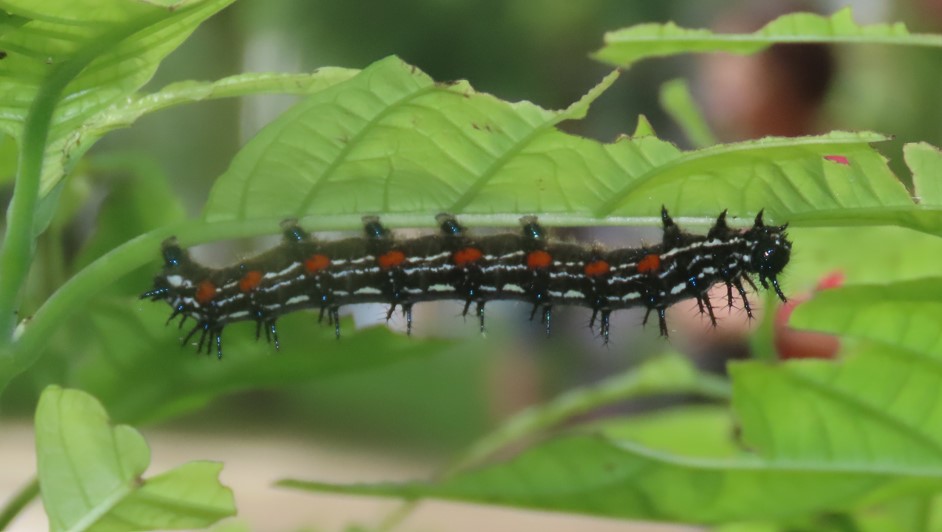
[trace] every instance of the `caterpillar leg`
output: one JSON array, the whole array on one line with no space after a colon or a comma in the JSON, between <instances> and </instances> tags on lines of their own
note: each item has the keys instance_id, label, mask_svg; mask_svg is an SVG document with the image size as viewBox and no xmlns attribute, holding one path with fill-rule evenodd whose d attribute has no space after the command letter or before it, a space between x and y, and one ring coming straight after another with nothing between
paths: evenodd
<instances>
[{"instance_id":1,"label":"caterpillar leg","mask_svg":"<svg viewBox=\"0 0 942 532\"><path fill-rule=\"evenodd\" d=\"M717 325L717 321L715 317L714 312L708 293L703 293L696 296L698 306L701 314L708 314L711 324L715 328Z\"/></svg>"},{"instance_id":2,"label":"caterpillar leg","mask_svg":"<svg viewBox=\"0 0 942 532\"><path fill-rule=\"evenodd\" d=\"M600 314L600 332L603 339L603 344L608 346L610 335L610 320L611 310L602 310Z\"/></svg>"},{"instance_id":3,"label":"caterpillar leg","mask_svg":"<svg viewBox=\"0 0 942 532\"><path fill-rule=\"evenodd\" d=\"M280 350L280 344L279 339L277 333L276 320L272 319L265 322L265 327L266 339L269 343L273 343L276 351Z\"/></svg>"},{"instance_id":4,"label":"caterpillar leg","mask_svg":"<svg viewBox=\"0 0 942 532\"><path fill-rule=\"evenodd\" d=\"M669 337L668 332L666 320L666 309L663 307L651 308L649 307L646 312L642 324L644 326L646 325L650 314L652 310L656 310L658 315L659 327L659 331L660 335L664 337Z\"/></svg>"},{"instance_id":5,"label":"caterpillar leg","mask_svg":"<svg viewBox=\"0 0 942 532\"><path fill-rule=\"evenodd\" d=\"M736 288L742 300L744 308L750 320L754 318L750 303L749 302L747 293L742 283L739 279L736 279L727 284L729 291L729 300L730 308L732 308L732 299L731 286Z\"/></svg>"},{"instance_id":6,"label":"caterpillar leg","mask_svg":"<svg viewBox=\"0 0 942 532\"><path fill-rule=\"evenodd\" d=\"M551 333L552 305L544 305L542 314L541 321L545 326L545 332L547 337L549 337Z\"/></svg>"},{"instance_id":7,"label":"caterpillar leg","mask_svg":"<svg viewBox=\"0 0 942 532\"><path fill-rule=\"evenodd\" d=\"M484 316L485 301L478 300L476 304L475 314L478 318L480 330L480 334L485 334L485 314ZM464 317L468 315L471 304L475 301L469 297L465 302L461 315Z\"/></svg>"},{"instance_id":8,"label":"caterpillar leg","mask_svg":"<svg viewBox=\"0 0 942 532\"><path fill-rule=\"evenodd\" d=\"M779 298L782 302L787 302L787 299L780 287L776 276L772 275L768 276L760 276L760 282L764 288L768 289L769 285L768 281L770 281L773 288L775 292Z\"/></svg>"},{"instance_id":9,"label":"caterpillar leg","mask_svg":"<svg viewBox=\"0 0 942 532\"><path fill-rule=\"evenodd\" d=\"M335 330L335 337L339 340L341 333L340 329L339 306L332 306L327 309L328 315L328 324L334 326Z\"/></svg>"},{"instance_id":10,"label":"caterpillar leg","mask_svg":"<svg viewBox=\"0 0 942 532\"><path fill-rule=\"evenodd\" d=\"M411 303L401 304L402 310L402 315L406 318L407 330L407 335L411 335L412 331L413 319L413 304Z\"/></svg>"}]
</instances>

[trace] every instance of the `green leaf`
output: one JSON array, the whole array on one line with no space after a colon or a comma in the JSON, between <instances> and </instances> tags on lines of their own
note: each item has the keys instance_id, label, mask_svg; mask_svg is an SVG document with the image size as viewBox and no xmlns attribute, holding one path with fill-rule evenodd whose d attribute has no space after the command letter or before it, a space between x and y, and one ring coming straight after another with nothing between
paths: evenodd
<instances>
[{"instance_id":1,"label":"green leaf","mask_svg":"<svg viewBox=\"0 0 942 532\"><path fill-rule=\"evenodd\" d=\"M734 406L742 425L744 443L772 463L802 464L811 469L845 469L849 471L881 472L903 478L909 476L942 479L942 429L936 408L942 402L937 391L942 379L935 360L929 357L877 345L867 347L838 361L810 360L776 366L753 363L738 364L731 367L734 389Z\"/></svg>"},{"instance_id":2,"label":"green leaf","mask_svg":"<svg viewBox=\"0 0 942 532\"><path fill-rule=\"evenodd\" d=\"M544 192L557 199L561 192L584 197L588 190L554 168L562 164L580 164L576 138L561 134L554 127L564 120L584 117L590 103L616 79L616 72L609 75L585 97L564 111L547 111L527 102L509 104L472 90L466 82L435 84L428 76L395 58L387 58L372 65L353 78L305 99L268 126L241 150L226 173L216 180L204 213L208 221L256 218L270 216L294 216L374 212L393 213L453 211L472 212L507 212L532 209ZM520 163L544 161L540 186L532 188L532 168ZM520 206L520 186L530 186L533 199ZM559 163L551 150L564 160ZM590 141L580 147L591 149Z\"/></svg>"},{"instance_id":3,"label":"green leaf","mask_svg":"<svg viewBox=\"0 0 942 532\"><path fill-rule=\"evenodd\" d=\"M631 441L652 450L687 457L716 458L730 458L744 455L742 449L736 445L732 437L736 430L735 422L726 406L692 405L672 408L634 416L627 416L604 420L589 427L613 440L620 441ZM689 434L696 434L697 438L690 438Z\"/></svg>"},{"instance_id":4,"label":"green leaf","mask_svg":"<svg viewBox=\"0 0 942 532\"><path fill-rule=\"evenodd\" d=\"M82 392L50 386L42 394L36 411L36 441L41 494L50 524L50 530L95 531L147 530L157 528L182 528L205 527L222 518L235 513L231 492L219 483L217 478L222 464L193 462L147 480L141 478L150 461L150 452L142 436L130 426L111 426L104 409L94 398Z\"/></svg>"},{"instance_id":5,"label":"green leaf","mask_svg":"<svg viewBox=\"0 0 942 532\"><path fill-rule=\"evenodd\" d=\"M645 115L641 114L638 118L635 131L631 136L634 138L647 137L647 136L656 137L656 134L652 125Z\"/></svg>"},{"instance_id":6,"label":"green leaf","mask_svg":"<svg viewBox=\"0 0 942 532\"><path fill-rule=\"evenodd\" d=\"M707 124L701 111L694 100L686 80L678 78L665 83L660 87L659 98L660 104L671 117L675 120L695 148L703 148L719 143Z\"/></svg>"},{"instance_id":7,"label":"green leaf","mask_svg":"<svg viewBox=\"0 0 942 532\"><path fill-rule=\"evenodd\" d=\"M942 165L942 151L926 142L906 144L903 149L905 161L912 172L915 196L921 206L936 207L942 205Z\"/></svg>"},{"instance_id":8,"label":"green leaf","mask_svg":"<svg viewBox=\"0 0 942 532\"><path fill-rule=\"evenodd\" d=\"M684 458L653 452L632 444L600 437L576 436L552 441L529 451L506 463L461 475L443 483L383 484L347 486L289 480L279 482L280 486L313 491L369 495L389 495L412 499L428 497L555 511L563 511L622 518L712 523L751 518L784 519L812 512L845 506L871 492L892 477L886 474L867 470L839 471L784 465L777 467L752 460L730 461Z\"/></svg>"},{"instance_id":9,"label":"green leaf","mask_svg":"<svg viewBox=\"0 0 942 532\"><path fill-rule=\"evenodd\" d=\"M169 85L157 92L148 94L138 94L118 103L91 117L83 124L70 134L64 146L64 158L76 160L103 135L113 130L130 126L144 115L175 106L217 99L264 93L297 94L312 94L345 80L356 74L357 70L333 67L324 67L310 74L250 73L231 76L212 82L183 81Z\"/></svg>"},{"instance_id":10,"label":"green leaf","mask_svg":"<svg viewBox=\"0 0 942 532\"><path fill-rule=\"evenodd\" d=\"M869 283L873 284L901 280L910 280L936 276L939 272L939 259L942 255L942 238L899 227L841 227L837 228L810 228L789 230L790 238L794 241L792 260L788 266L786 280L792 294L815 287L824 275L833 272L839 272L844 275L847 284Z\"/></svg>"},{"instance_id":11,"label":"green leaf","mask_svg":"<svg viewBox=\"0 0 942 532\"><path fill-rule=\"evenodd\" d=\"M653 136L621 137L610 145L563 133L555 127L560 121L582 117L590 104L615 78L610 75L578 102L563 111L547 111L525 101L512 104L475 92L463 82L443 86L393 57L371 65L357 75L313 95L283 114L243 148L213 187L203 216L210 222L298 217L337 228L356 227L363 212L382 214L389 225L425 225L440 211L457 212L480 226L512 224L521 213L537 212L548 225L657 223L660 204L706 224L723 210L750 216L764 208L770 219L804 225L863 224L900 224L931 232L942 232L942 218L935 212L916 211L910 196L870 144L886 138L873 133L836 132L815 137L769 138L685 152Z\"/></svg>"},{"instance_id":12,"label":"green leaf","mask_svg":"<svg viewBox=\"0 0 942 532\"><path fill-rule=\"evenodd\" d=\"M410 499L431 497L626 518L711 523L756 519L792 519L813 513L841 511L910 494L933 492L942 488L942 400L938 392L942 379L933 359L876 346L836 361L810 361L773 365L755 362L740 363L731 367L735 415L741 424L742 440L739 452L726 447L726 457L692 457L674 453L643 447L633 440L615 440L613 436L632 437L631 431L606 437L577 436L543 443L510 460L435 482L341 486L316 482L284 481L285 486L322 491L396 496ZM716 435L688 430L689 448L697 448L701 438L716 443ZM636 427L636 439L646 439ZM656 449L665 447L647 438Z\"/></svg>"},{"instance_id":13,"label":"green leaf","mask_svg":"<svg viewBox=\"0 0 942 532\"><path fill-rule=\"evenodd\" d=\"M814 330L872 340L922 354L938 362L942 360L942 337L939 333L938 317L942 315L942 278L924 278L914 280L875 285L850 286L818 292L812 300L800 304L791 317L790 324L794 327Z\"/></svg>"},{"instance_id":14,"label":"green leaf","mask_svg":"<svg viewBox=\"0 0 942 532\"><path fill-rule=\"evenodd\" d=\"M758 52L776 43L801 43L808 42L901 45L942 47L942 36L931 34L911 34L902 23L861 25L854 22L851 8L844 8L829 17L811 13L791 13L778 18L752 34L716 34L708 30L682 28L671 22L664 24L642 24L607 33L605 37L605 46L593 54L595 59L625 68L642 59L690 53L723 52L745 55Z\"/></svg>"},{"instance_id":15,"label":"green leaf","mask_svg":"<svg viewBox=\"0 0 942 532\"><path fill-rule=\"evenodd\" d=\"M0 8L27 21L0 35L0 48L8 53L0 64L0 93L7 95L0 104L0 130L15 137L21 137L31 105L57 84L65 83L57 94L45 95L43 104L55 106L46 146L40 188L40 197L47 195L65 175L77 158L67 159L65 151L66 142L71 133L93 115L104 111L136 90L149 80L164 57L177 48L202 21L229 4L232 0L152 2L48 0L40 11L35 10L36 3L29 0L3 0Z\"/></svg>"}]
</instances>

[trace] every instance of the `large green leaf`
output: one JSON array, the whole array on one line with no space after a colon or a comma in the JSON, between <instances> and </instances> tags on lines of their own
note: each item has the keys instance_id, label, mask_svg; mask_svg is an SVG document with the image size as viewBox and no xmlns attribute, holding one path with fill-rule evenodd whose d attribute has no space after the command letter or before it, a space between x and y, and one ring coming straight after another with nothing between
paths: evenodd
<instances>
[{"instance_id":1,"label":"large green leaf","mask_svg":"<svg viewBox=\"0 0 942 532\"><path fill-rule=\"evenodd\" d=\"M35 425L39 476L42 499L53 531L121 531L204 527L235 512L232 493L218 482L221 463L193 462L149 479L140 478L150 462L150 452L142 436L134 429L126 425L111 426L105 411L95 399L83 392L51 386L44 391L37 408Z\"/></svg>"},{"instance_id":2,"label":"large green leaf","mask_svg":"<svg viewBox=\"0 0 942 532\"><path fill-rule=\"evenodd\" d=\"M752 34L717 34L707 30L682 28L671 22L664 24L646 23L607 33L605 37L605 46L593 54L596 59L612 64L625 67L645 58L669 56L688 53L723 52L741 54L751 54L762 50L776 43L828 42L835 43L862 43L942 47L942 36L931 34L911 34L902 23L862 25L855 23L850 8L845 8L828 17L811 13L794 13L782 16Z\"/></svg>"},{"instance_id":3,"label":"large green leaf","mask_svg":"<svg viewBox=\"0 0 942 532\"><path fill-rule=\"evenodd\" d=\"M304 100L267 127L237 155L228 171L216 181L205 211L209 221L279 215L418 212L434 213L443 208L467 212L511 212L516 210L559 211L554 204L537 209L546 194L555 203L562 194L572 194L574 203L592 194L593 182L580 187L561 167L579 163L580 154L570 152L578 139L561 134L553 127L564 120L584 117L590 103L615 80L614 72L580 101L563 111L547 111L527 102L510 104L484 94L475 93L466 82L439 85L423 73L394 57L375 63L351 79ZM529 202L519 194L520 186L529 186L532 198ZM533 163L543 169L540 178L533 175ZM541 186L531 187L536 179Z\"/></svg>"},{"instance_id":4,"label":"large green leaf","mask_svg":"<svg viewBox=\"0 0 942 532\"><path fill-rule=\"evenodd\" d=\"M310 96L269 125L236 156L227 172L214 183L204 217L211 222L305 216L319 226L354 227L363 213L381 213L390 224L427 225L436 211L460 212L479 225L511 224L521 213L539 213L548 224L656 223L660 204L704 223L725 208L735 215L753 215L763 207L770 218L806 225L901 224L932 232L942 232L942 218L933 212L916 212L911 197L870 144L885 139L878 134L838 132L812 137L762 139L685 152L650 135L604 143L563 133L555 127L560 121L583 117L590 103L615 79L611 75L565 111L547 111L527 102L511 104L473 91L466 83L436 84L424 74L392 57L375 63L352 78Z\"/></svg>"},{"instance_id":5,"label":"large green leaf","mask_svg":"<svg viewBox=\"0 0 942 532\"><path fill-rule=\"evenodd\" d=\"M20 138L32 105L55 106L47 137L39 194L44 197L53 189L77 158L68 158L65 147L71 134L88 119L124 99L148 81L164 57L178 47L202 21L229 4L233 0L211 0L164 2L132 2L117 0L46 0L38 11L37 3L29 0L2 0L0 7L21 22L18 26L0 34L0 48L8 54L0 63L0 93L5 95L0 104L0 131ZM71 141L78 146L78 138Z\"/></svg>"},{"instance_id":6,"label":"large green leaf","mask_svg":"<svg viewBox=\"0 0 942 532\"><path fill-rule=\"evenodd\" d=\"M688 432L689 445L668 447L672 452L641 447L632 439L632 431L603 430L609 437L578 436L541 444L512 460L457 475L438 482L345 486L287 480L286 485L307 489L349 493L390 495L408 498L434 497L629 518L677 520L711 523L745 519L789 519L815 512L843 510L909 493L942 489L942 398L938 393L942 376L933 357L876 345L838 361L811 361L774 365L752 362L733 365L734 407L741 426L743 450L721 458L687 455L684 449L698 449L697 439L704 438L716 446L715 435ZM635 432L635 438L652 443L643 433Z\"/></svg>"}]
</instances>

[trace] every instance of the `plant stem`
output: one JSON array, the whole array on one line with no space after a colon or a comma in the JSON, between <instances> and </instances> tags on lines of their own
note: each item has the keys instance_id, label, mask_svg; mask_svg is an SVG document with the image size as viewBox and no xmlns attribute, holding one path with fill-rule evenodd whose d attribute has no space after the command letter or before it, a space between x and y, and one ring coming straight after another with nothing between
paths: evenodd
<instances>
[{"instance_id":1,"label":"plant stem","mask_svg":"<svg viewBox=\"0 0 942 532\"><path fill-rule=\"evenodd\" d=\"M19 164L13 194L7 215L7 229L3 244L0 248L0 344L10 343L17 319L17 310L21 289L29 269L34 251L34 222L43 163L43 157L55 106L61 92L68 80L53 73L49 82L41 86L27 116L20 145ZM62 68L58 72L72 69Z\"/></svg>"},{"instance_id":2,"label":"plant stem","mask_svg":"<svg viewBox=\"0 0 942 532\"><path fill-rule=\"evenodd\" d=\"M38 479L34 477L14 495L0 512L0 531L4 530L26 506L38 496L39 492L39 488Z\"/></svg>"},{"instance_id":3,"label":"plant stem","mask_svg":"<svg viewBox=\"0 0 942 532\"><path fill-rule=\"evenodd\" d=\"M139 29L138 25L130 25L91 43L67 59L55 65L44 81L39 84L36 95L25 118L22 136L20 140L19 163L13 194L7 214L7 229L0 253L0 345L10 344L17 320L17 313L21 292L32 261L37 233L36 214L45 153L55 110L67 85L76 77L103 51L111 47L123 35L130 34ZM142 18L141 22L150 22L150 18ZM0 356L7 356L6 352L0 352Z\"/></svg>"}]
</instances>

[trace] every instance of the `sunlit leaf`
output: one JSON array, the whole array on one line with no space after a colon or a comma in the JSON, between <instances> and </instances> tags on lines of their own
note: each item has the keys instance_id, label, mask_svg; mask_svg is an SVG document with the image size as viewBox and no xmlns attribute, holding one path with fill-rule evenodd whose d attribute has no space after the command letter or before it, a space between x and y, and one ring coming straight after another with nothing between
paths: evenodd
<instances>
[{"instance_id":1,"label":"sunlit leaf","mask_svg":"<svg viewBox=\"0 0 942 532\"><path fill-rule=\"evenodd\" d=\"M648 23L610 32L605 35L605 46L594 54L595 59L619 66L626 67L642 59L689 53L722 52L741 54L753 54L777 43L800 43L811 42L834 43L859 43L942 47L942 36L930 34L911 34L902 23L861 25L854 22L851 8L845 8L828 17L812 13L793 13L781 16L753 34L719 34L703 29L687 29L670 22L664 24Z\"/></svg>"},{"instance_id":2,"label":"sunlit leaf","mask_svg":"<svg viewBox=\"0 0 942 532\"><path fill-rule=\"evenodd\" d=\"M40 485L43 502L53 531L68 530L117 531L205 527L222 518L234 514L232 493L217 481L222 464L195 461L149 479L140 478L150 463L150 452L142 436L134 429L125 425L112 426L101 404L84 392L50 386L41 396L36 414L36 440Z\"/></svg>"},{"instance_id":3,"label":"sunlit leaf","mask_svg":"<svg viewBox=\"0 0 942 532\"><path fill-rule=\"evenodd\" d=\"M466 83L436 84L424 74L392 57L375 63L352 78L314 94L282 115L245 146L213 187L204 217L211 222L306 216L320 224L336 227L354 227L363 213L381 213L389 224L428 225L432 214L443 211L458 212L479 225L512 224L521 213L538 213L547 224L656 222L660 205L705 222L726 208L732 216L752 215L764 208L769 219L802 225L863 224L900 224L931 232L942 232L942 218L933 212L916 211L911 197L870 144L886 139L878 134L837 132L811 137L761 139L686 152L649 134L604 143L563 133L555 127L560 121L583 117L589 105L614 79L611 75L574 105L563 111L546 111L526 102L510 104L472 90Z\"/></svg>"},{"instance_id":4,"label":"sunlit leaf","mask_svg":"<svg viewBox=\"0 0 942 532\"><path fill-rule=\"evenodd\" d=\"M547 111L527 102L509 104L488 95L475 93L466 82L439 85L421 72L393 57L372 64L355 77L308 98L274 121L241 150L226 173L217 180L206 208L206 220L215 221L278 215L304 216L308 214L437 212L443 209L466 212L510 212L515 209L558 212L559 207L544 201L544 196L554 203L564 194L572 194L574 203L591 194L600 179L578 184L564 170L584 173L576 147L592 149L593 143L558 133L554 126L564 120L584 117L590 103L616 79L613 73L581 100L563 111ZM520 186L527 186L532 194L529 201L519 196ZM533 163L542 169L540 178L533 174Z\"/></svg>"}]
</instances>

